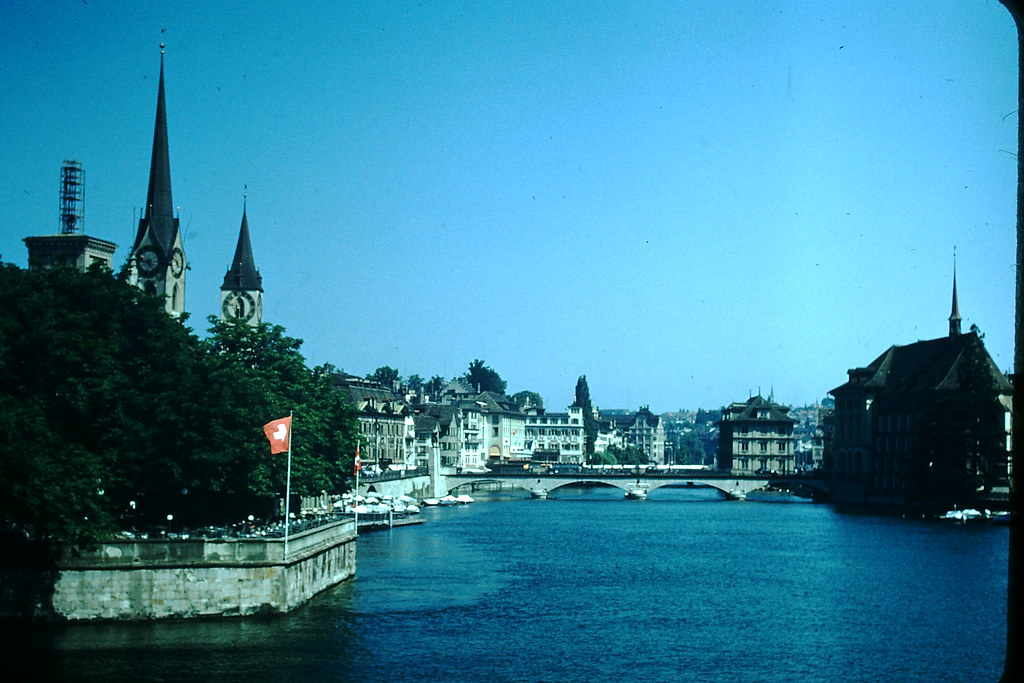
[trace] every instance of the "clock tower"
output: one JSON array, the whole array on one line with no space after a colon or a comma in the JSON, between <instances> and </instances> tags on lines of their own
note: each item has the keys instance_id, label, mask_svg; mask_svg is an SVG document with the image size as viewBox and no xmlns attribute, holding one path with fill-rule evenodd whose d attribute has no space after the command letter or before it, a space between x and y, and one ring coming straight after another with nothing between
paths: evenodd
<instances>
[{"instance_id":1,"label":"clock tower","mask_svg":"<svg viewBox=\"0 0 1024 683\"><path fill-rule=\"evenodd\" d=\"M233 318L241 319L253 326L262 322L263 310L263 298L262 277L255 266L251 244L246 209L243 204L243 214L235 254L221 287L221 309L220 316L222 320Z\"/></svg>"},{"instance_id":2,"label":"clock tower","mask_svg":"<svg viewBox=\"0 0 1024 683\"><path fill-rule=\"evenodd\" d=\"M184 313L185 273L187 267L179 225L179 220L174 214L171 188L164 81L163 46L162 44L156 116L147 199L128 261L128 282L149 294L164 297L166 311L175 317Z\"/></svg>"}]
</instances>

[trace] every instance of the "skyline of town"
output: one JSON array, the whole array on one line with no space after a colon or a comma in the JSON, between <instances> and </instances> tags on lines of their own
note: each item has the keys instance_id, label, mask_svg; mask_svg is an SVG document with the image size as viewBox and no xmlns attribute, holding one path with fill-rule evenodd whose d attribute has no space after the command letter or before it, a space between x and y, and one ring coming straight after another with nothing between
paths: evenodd
<instances>
[{"instance_id":1,"label":"skyline of town","mask_svg":"<svg viewBox=\"0 0 1024 683\"><path fill-rule=\"evenodd\" d=\"M0 199L9 209L0 224L0 254L8 263L26 264L23 237L56 231L58 170L63 159L80 159L86 172L85 233L118 243L115 265L123 263L134 238L148 170L160 42L166 42L170 168L189 267L185 306L198 333L219 309L219 284L231 259L246 191L254 252L267 291L265 319L303 340L307 360L363 375L387 364L407 375L456 377L472 359L483 359L509 382L509 391L535 390L552 406L570 402L575 378L585 373L600 404L665 412L693 406L718 407L770 389L787 405L815 402L887 347L942 336L948 311L954 247L965 328L976 323L1001 370L1012 366L1016 139L1016 52L1013 23L1002 7L947 2L899 11L849 2L818 9L783 2L779 13L747 2L700 10L671 3L572 10L531 4L514 13L498 8L419 7L403 13L322 7L296 12L271 6L256 14L220 6L198 18L184 9L140 8L130 16L111 7L3 8L4 102L0 115L8 173L0 175ZM47 48L56 41L77 46L71 62Z\"/></svg>"}]
</instances>

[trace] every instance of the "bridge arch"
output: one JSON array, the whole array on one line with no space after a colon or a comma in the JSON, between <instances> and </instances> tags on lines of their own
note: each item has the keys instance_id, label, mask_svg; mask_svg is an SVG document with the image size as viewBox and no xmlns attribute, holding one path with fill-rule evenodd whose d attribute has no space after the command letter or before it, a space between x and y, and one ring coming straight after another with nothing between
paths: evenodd
<instances>
[{"instance_id":1,"label":"bridge arch","mask_svg":"<svg viewBox=\"0 0 1024 683\"><path fill-rule=\"evenodd\" d=\"M768 478L729 475L694 477L638 476L625 476L619 475L603 476L587 473L556 475L517 474L464 474L447 476L444 486L446 491L451 492L462 486L492 482L501 482L531 493L540 492L547 494L565 486L592 484L617 487L625 492L640 488L647 492L664 487L707 487L716 489L728 497L742 497L751 491L764 487L770 483Z\"/></svg>"}]
</instances>

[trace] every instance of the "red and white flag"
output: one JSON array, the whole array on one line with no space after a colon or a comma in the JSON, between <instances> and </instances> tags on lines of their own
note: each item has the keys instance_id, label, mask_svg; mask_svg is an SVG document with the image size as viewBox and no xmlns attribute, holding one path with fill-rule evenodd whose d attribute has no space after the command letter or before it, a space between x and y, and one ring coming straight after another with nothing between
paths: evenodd
<instances>
[{"instance_id":1,"label":"red and white flag","mask_svg":"<svg viewBox=\"0 0 1024 683\"><path fill-rule=\"evenodd\" d=\"M354 462L354 473L357 474L361 471L361 464L360 449L358 444L357 444Z\"/></svg>"},{"instance_id":2,"label":"red and white flag","mask_svg":"<svg viewBox=\"0 0 1024 683\"><path fill-rule=\"evenodd\" d=\"M263 430L270 443L271 454L283 453L288 451L290 446L291 426L291 416L269 422L263 426Z\"/></svg>"}]
</instances>

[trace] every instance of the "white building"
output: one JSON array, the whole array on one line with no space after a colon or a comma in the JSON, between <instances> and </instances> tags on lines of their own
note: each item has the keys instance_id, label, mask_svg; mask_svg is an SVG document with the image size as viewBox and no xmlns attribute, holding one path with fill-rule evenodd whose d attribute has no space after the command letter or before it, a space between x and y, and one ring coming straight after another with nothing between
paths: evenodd
<instances>
[{"instance_id":1,"label":"white building","mask_svg":"<svg viewBox=\"0 0 1024 683\"><path fill-rule=\"evenodd\" d=\"M550 413L541 408L532 408L527 411L526 419L526 451L531 455L533 460L542 462L583 463L585 458L585 435L583 427L583 408L570 406L566 413Z\"/></svg>"}]
</instances>

